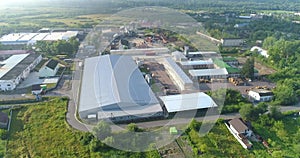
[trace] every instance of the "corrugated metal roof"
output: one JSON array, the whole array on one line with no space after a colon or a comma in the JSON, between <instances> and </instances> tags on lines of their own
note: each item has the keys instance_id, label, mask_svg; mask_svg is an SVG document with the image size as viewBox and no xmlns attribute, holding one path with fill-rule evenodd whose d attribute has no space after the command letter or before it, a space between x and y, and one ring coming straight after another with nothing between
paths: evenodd
<instances>
[{"instance_id":1,"label":"corrugated metal roof","mask_svg":"<svg viewBox=\"0 0 300 158\"><path fill-rule=\"evenodd\" d=\"M207 59L209 60L201 60L187 61L180 61L180 64L184 66L188 66L199 65L212 65L213 63L212 59Z\"/></svg>"},{"instance_id":2,"label":"corrugated metal roof","mask_svg":"<svg viewBox=\"0 0 300 158\"><path fill-rule=\"evenodd\" d=\"M138 108L150 106L156 106L156 112L157 111L162 111L161 106L157 107L159 103L157 99L151 89L146 82L142 74L133 60L130 56L112 55L106 55L102 56L85 59L83 78L82 81L79 109L79 112L89 111L94 109L95 113L99 111L99 107L107 111L121 111L128 108L133 107Z\"/></svg>"},{"instance_id":3,"label":"corrugated metal roof","mask_svg":"<svg viewBox=\"0 0 300 158\"><path fill-rule=\"evenodd\" d=\"M6 35L5 35L0 38L0 42L3 42L16 41L22 37L23 36L27 34L28 33L14 33Z\"/></svg>"},{"instance_id":4,"label":"corrugated metal roof","mask_svg":"<svg viewBox=\"0 0 300 158\"><path fill-rule=\"evenodd\" d=\"M211 97L202 92L198 92L198 93L185 94L175 95L165 96L161 96L160 98L163 102L168 112L175 112L191 110L201 109L213 107L217 107L217 105L211 98Z\"/></svg>"},{"instance_id":5,"label":"corrugated metal roof","mask_svg":"<svg viewBox=\"0 0 300 158\"><path fill-rule=\"evenodd\" d=\"M37 33L30 33L26 34L17 40L20 41L29 41L30 40L37 35L39 34Z\"/></svg>"},{"instance_id":6,"label":"corrugated metal roof","mask_svg":"<svg viewBox=\"0 0 300 158\"><path fill-rule=\"evenodd\" d=\"M18 55L13 55L9 58L1 62L0 61L0 65L3 65L0 68L0 78L1 80L4 75L5 75L17 65L29 55L30 54L20 54Z\"/></svg>"},{"instance_id":7,"label":"corrugated metal roof","mask_svg":"<svg viewBox=\"0 0 300 158\"><path fill-rule=\"evenodd\" d=\"M194 77L201 76L209 76L224 75L228 75L228 73L226 69L227 68L223 68L221 69L201 69L193 70L189 70L190 75Z\"/></svg>"},{"instance_id":8,"label":"corrugated metal roof","mask_svg":"<svg viewBox=\"0 0 300 158\"><path fill-rule=\"evenodd\" d=\"M188 83L186 84L190 83L194 83L193 82L185 73L174 61L172 58L168 57L166 59L165 57L166 64L168 64L176 73L180 78L181 79L183 83Z\"/></svg>"},{"instance_id":9,"label":"corrugated metal roof","mask_svg":"<svg viewBox=\"0 0 300 158\"><path fill-rule=\"evenodd\" d=\"M39 57L42 55L38 54L30 53L31 54L27 54L29 55L27 56L20 62L16 65L8 72L0 79L2 80L9 80L14 79L19 75L31 64Z\"/></svg>"}]
</instances>

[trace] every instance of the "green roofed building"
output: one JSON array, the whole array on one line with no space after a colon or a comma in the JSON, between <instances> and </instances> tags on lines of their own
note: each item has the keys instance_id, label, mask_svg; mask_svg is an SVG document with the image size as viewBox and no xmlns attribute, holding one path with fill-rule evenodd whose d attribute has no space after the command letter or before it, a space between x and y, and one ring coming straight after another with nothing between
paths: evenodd
<instances>
[{"instance_id":1,"label":"green roofed building","mask_svg":"<svg viewBox=\"0 0 300 158\"><path fill-rule=\"evenodd\" d=\"M233 67L223 61L219 59L215 59L214 62L214 63L216 67L222 69L220 68L225 68L227 70L229 78L230 77L240 77L240 72L242 71L238 68Z\"/></svg>"},{"instance_id":2,"label":"green roofed building","mask_svg":"<svg viewBox=\"0 0 300 158\"><path fill-rule=\"evenodd\" d=\"M170 133L170 134L174 135L178 134L178 129L177 131L176 127L170 127L169 131Z\"/></svg>"}]
</instances>

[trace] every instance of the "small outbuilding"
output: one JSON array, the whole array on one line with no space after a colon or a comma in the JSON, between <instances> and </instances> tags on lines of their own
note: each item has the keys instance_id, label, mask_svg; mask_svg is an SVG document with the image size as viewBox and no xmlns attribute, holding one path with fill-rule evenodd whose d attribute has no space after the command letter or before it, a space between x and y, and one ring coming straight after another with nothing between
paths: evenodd
<instances>
[{"instance_id":1,"label":"small outbuilding","mask_svg":"<svg viewBox=\"0 0 300 158\"><path fill-rule=\"evenodd\" d=\"M274 95L272 91L263 89L256 89L254 90L250 90L248 94L250 98L255 100L256 101L263 101L261 102L271 101L273 99Z\"/></svg>"},{"instance_id":2,"label":"small outbuilding","mask_svg":"<svg viewBox=\"0 0 300 158\"><path fill-rule=\"evenodd\" d=\"M39 77L52 77L56 75L57 71L58 71L60 66L59 67L59 62L55 60L51 59L49 61L45 63L39 71Z\"/></svg>"}]
</instances>

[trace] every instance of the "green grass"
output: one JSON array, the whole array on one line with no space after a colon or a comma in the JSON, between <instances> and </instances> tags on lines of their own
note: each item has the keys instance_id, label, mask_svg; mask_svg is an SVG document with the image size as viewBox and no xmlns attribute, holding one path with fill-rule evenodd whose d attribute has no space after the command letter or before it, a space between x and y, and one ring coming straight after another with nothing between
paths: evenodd
<instances>
[{"instance_id":1,"label":"green grass","mask_svg":"<svg viewBox=\"0 0 300 158\"><path fill-rule=\"evenodd\" d=\"M43 102L35 104L28 104L13 110L12 122L8 147L8 151L6 157L78 157L82 158L89 157L116 157L120 158L133 157L147 157L147 153L139 153L122 151L106 146L95 138L88 138L91 134L84 132L78 131L72 128L67 124L65 116L66 116L66 109L68 101L63 98L55 98L47 102ZM132 141L131 139L126 141Z\"/></svg>"},{"instance_id":2,"label":"green grass","mask_svg":"<svg viewBox=\"0 0 300 158\"><path fill-rule=\"evenodd\" d=\"M67 156L72 157L88 157L88 147L80 145L79 137L84 133L75 131L73 129L69 128L65 121L66 106L67 102L59 99L55 99L51 101L46 103L42 103L32 106L25 106L19 109L14 110L12 123L10 135L10 140L8 144L8 156L15 157L63 157Z\"/></svg>"},{"instance_id":3,"label":"green grass","mask_svg":"<svg viewBox=\"0 0 300 158\"><path fill-rule=\"evenodd\" d=\"M251 157L250 152L244 149L232 135L223 123L219 123L221 124L216 124L209 133L202 137L199 137L198 133L194 130L192 130L188 133L191 141L194 146L199 149L203 151L204 153L200 155L197 156L200 157L224 157L225 154L227 158L228 157Z\"/></svg>"}]
</instances>

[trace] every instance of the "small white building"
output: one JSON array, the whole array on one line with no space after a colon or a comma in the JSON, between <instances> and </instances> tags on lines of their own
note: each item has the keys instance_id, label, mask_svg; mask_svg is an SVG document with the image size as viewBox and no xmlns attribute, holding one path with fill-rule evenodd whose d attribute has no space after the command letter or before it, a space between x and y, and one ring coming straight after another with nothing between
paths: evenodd
<instances>
[{"instance_id":1,"label":"small white building","mask_svg":"<svg viewBox=\"0 0 300 158\"><path fill-rule=\"evenodd\" d=\"M51 77L55 76L60 66L59 65L58 61L51 59L49 61L45 63L39 71L39 77Z\"/></svg>"},{"instance_id":2,"label":"small white building","mask_svg":"<svg viewBox=\"0 0 300 158\"><path fill-rule=\"evenodd\" d=\"M0 61L0 90L4 91L11 90L15 89L18 84L19 84L25 79L29 76L31 70L32 70L39 64L42 59L42 56L38 54L30 53L32 54L27 53L29 54L23 54L13 55L7 59L3 61Z\"/></svg>"},{"instance_id":3,"label":"small white building","mask_svg":"<svg viewBox=\"0 0 300 158\"><path fill-rule=\"evenodd\" d=\"M260 89L256 89L254 90L250 90L248 94L250 97L256 101L260 101L264 102L266 101L270 101L272 100L274 96L273 92L272 92L268 90Z\"/></svg>"},{"instance_id":4,"label":"small white building","mask_svg":"<svg viewBox=\"0 0 300 158\"><path fill-rule=\"evenodd\" d=\"M255 46L251 48L250 51L252 52L256 51L261 55L267 58L269 57L268 52L268 51L261 48L262 47Z\"/></svg>"}]
</instances>

